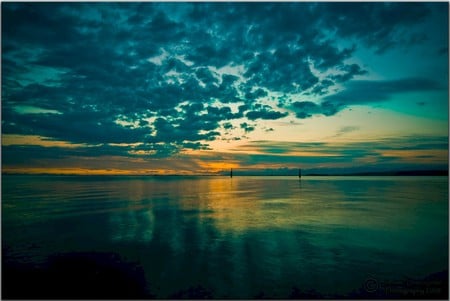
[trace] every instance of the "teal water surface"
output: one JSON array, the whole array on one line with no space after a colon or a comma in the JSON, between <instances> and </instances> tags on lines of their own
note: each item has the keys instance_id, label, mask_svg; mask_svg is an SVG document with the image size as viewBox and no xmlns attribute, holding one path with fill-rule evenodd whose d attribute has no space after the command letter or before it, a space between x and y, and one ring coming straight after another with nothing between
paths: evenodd
<instances>
[{"instance_id":1,"label":"teal water surface","mask_svg":"<svg viewBox=\"0 0 450 301\"><path fill-rule=\"evenodd\" d=\"M77 253L117 254L120 259L142 270L147 296L158 298L198 297L221 298L248 298L343 297L365 292L369 298L395 281L407 279L426 279L429 275L448 270L448 177L303 177L301 181L294 177L162 177L76 176L10 176L2 175L2 247L4 263L12 262L37 269L48 266L49 259L56 254ZM2 274L7 281L11 271ZM396 293L409 293L404 287ZM26 279L33 279L33 274Z\"/></svg>"}]
</instances>

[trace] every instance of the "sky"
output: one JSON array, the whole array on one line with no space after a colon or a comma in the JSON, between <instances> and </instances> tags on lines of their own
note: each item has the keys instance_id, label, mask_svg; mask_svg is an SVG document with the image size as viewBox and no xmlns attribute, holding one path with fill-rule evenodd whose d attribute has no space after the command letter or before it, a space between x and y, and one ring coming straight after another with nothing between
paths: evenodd
<instances>
[{"instance_id":1,"label":"sky","mask_svg":"<svg viewBox=\"0 0 450 301\"><path fill-rule=\"evenodd\" d=\"M216 174L232 169L284 170L301 168L306 171L339 172L433 169L448 169L448 124L449 100L448 21L449 3L403 2L277 2L198 2L190 3L176 2L26 3L2 2L1 115L2 147L2 171L17 173L97 174Z\"/></svg>"}]
</instances>

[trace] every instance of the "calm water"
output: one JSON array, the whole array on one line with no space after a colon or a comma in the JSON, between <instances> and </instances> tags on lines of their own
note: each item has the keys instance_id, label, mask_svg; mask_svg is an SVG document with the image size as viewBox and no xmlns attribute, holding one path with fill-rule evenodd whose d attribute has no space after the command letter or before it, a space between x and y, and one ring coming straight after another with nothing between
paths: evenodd
<instances>
[{"instance_id":1,"label":"calm water","mask_svg":"<svg viewBox=\"0 0 450 301\"><path fill-rule=\"evenodd\" d=\"M309 296L346 296L362 289L372 293L400 279L421 279L437 272L448 270L448 177L304 177L301 181L293 177L144 177L2 176L2 250L7 260L36 268L46 265L49 256L71 252L92 252L117 253L123 261L142 268L148 294L156 298L197 297L196 292L215 298L283 298Z\"/></svg>"}]
</instances>

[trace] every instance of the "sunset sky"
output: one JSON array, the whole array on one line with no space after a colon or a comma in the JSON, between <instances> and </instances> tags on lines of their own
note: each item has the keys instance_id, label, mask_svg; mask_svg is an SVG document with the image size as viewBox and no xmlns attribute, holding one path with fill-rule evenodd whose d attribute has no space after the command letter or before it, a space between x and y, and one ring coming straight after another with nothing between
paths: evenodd
<instances>
[{"instance_id":1,"label":"sunset sky","mask_svg":"<svg viewBox=\"0 0 450 301\"><path fill-rule=\"evenodd\" d=\"M243 2L195 3L146 2L140 3L8 3L2 2L2 116L2 171L32 173L145 174L191 174L216 173L224 170L252 168L265 169L301 168L307 171L365 171L419 169L448 169L448 12L449 2L433 3L356 3L292 3Z\"/></svg>"}]
</instances>

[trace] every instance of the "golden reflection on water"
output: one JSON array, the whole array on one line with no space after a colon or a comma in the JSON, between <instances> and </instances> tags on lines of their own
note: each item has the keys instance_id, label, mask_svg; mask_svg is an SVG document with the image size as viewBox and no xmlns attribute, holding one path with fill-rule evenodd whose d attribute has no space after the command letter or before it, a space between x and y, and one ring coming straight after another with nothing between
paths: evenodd
<instances>
[{"instance_id":1,"label":"golden reflection on water","mask_svg":"<svg viewBox=\"0 0 450 301\"><path fill-rule=\"evenodd\" d=\"M154 213L163 209L173 214L164 216L163 224L173 232L167 236L173 247L180 250L180 238L183 234L180 229L186 220L195 220L197 234L201 237L206 228L213 226L221 235L240 235L250 231L301 230L326 233L338 228L378 229L384 231L415 228L415 221L422 218L418 215L425 202L440 202L444 192L435 187L428 192L415 184L407 188L397 189L398 183L394 184L388 181L382 181L376 185L368 185L366 181L355 180L321 181L296 180L291 177L281 178L256 178L246 177L189 179L177 181L150 181L140 180L128 182L107 183L113 185L117 193L114 198L127 200L120 210L111 211L109 216L112 239L116 241L151 241L156 221L163 218Z\"/></svg>"},{"instance_id":2,"label":"golden reflection on water","mask_svg":"<svg viewBox=\"0 0 450 301\"><path fill-rule=\"evenodd\" d=\"M197 196L190 195L188 189L186 195L180 195L180 205L184 210L199 209L199 219L206 218L214 220L215 226L223 232L243 232L251 230L270 229L289 229L307 226L314 227L320 226L324 228L335 226L382 227L394 227L399 225L394 219L386 224L387 210L395 210L399 208L388 208L393 204L383 204L384 200L398 197L398 191L394 189L389 189L389 185L382 187L373 187L363 188L358 191L357 186L363 182L345 183L344 191L341 186L330 183L301 182L292 178L267 180L261 186L261 179L241 178L231 179L213 179L204 182ZM356 185L354 194L349 194L348 185ZM401 210L409 210L408 205ZM358 198L357 202L351 199ZM414 189L412 193L418 193Z\"/></svg>"},{"instance_id":3,"label":"golden reflection on water","mask_svg":"<svg viewBox=\"0 0 450 301\"><path fill-rule=\"evenodd\" d=\"M30 192L25 184L7 198L3 205L7 219L31 220L35 218L49 218L65 215L87 214L110 212L111 228L115 230L114 239L120 240L140 237L144 241L151 240L155 220L154 209L165 207L175 211L180 210L181 214L212 224L223 233L240 233L253 230L274 229L292 229L305 227L322 231L332 227L360 227L386 229L393 228L407 229L423 206L432 207L434 201L439 203L448 198L447 187L431 182L423 184L419 181L410 183L397 180L394 182L385 180L375 183L352 178L326 181L318 181L310 179L300 180L290 177L207 177L154 180L145 177L128 180L67 181L64 177L61 181L44 181L45 185L33 183ZM30 210L23 210L21 203L28 206Z\"/></svg>"},{"instance_id":4,"label":"golden reflection on water","mask_svg":"<svg viewBox=\"0 0 450 301\"><path fill-rule=\"evenodd\" d=\"M20 254L30 252L26 244L44 245L49 253L64 249L92 249L118 250L132 257L145 267L149 282L159 284L158 297L167 298L173 290L194 286L199 283L212 287L217 297L253 298L262 290L275 297L286 297L292 286L315 289L322 292L345 292L362 284L368 272L402 275L425 275L443 268L442 262L448 262L448 188L446 179L358 178L344 177L316 178L304 177L301 181L293 177L195 177L161 178L146 177L105 179L101 178L51 178L37 182L29 181L8 182L3 193L2 207L5 241L16 248ZM31 226L22 224L24 220L34 222ZM72 243L67 244L61 237Z\"/></svg>"}]
</instances>

